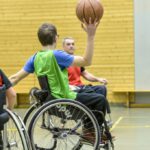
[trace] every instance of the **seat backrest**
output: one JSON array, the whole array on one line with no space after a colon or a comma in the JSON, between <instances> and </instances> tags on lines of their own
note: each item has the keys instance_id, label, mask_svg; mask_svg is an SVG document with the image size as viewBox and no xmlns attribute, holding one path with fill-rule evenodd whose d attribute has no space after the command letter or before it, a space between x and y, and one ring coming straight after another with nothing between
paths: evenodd
<instances>
[{"instance_id":1,"label":"seat backrest","mask_svg":"<svg viewBox=\"0 0 150 150\"><path fill-rule=\"evenodd\" d=\"M46 99L49 100L54 99L51 94L51 90L49 86L47 76L45 75L43 76L38 76L39 86L40 84L41 89L48 92L48 95Z\"/></svg>"},{"instance_id":2,"label":"seat backrest","mask_svg":"<svg viewBox=\"0 0 150 150\"><path fill-rule=\"evenodd\" d=\"M50 88L48 82L47 76L45 75L43 76L38 76L39 86L40 84L41 89L46 90L48 90L50 93Z\"/></svg>"}]
</instances>

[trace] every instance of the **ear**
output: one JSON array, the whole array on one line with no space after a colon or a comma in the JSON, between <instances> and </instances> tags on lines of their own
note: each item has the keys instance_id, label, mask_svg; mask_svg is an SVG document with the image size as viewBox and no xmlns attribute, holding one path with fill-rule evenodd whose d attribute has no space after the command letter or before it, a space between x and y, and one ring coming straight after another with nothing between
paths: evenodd
<instances>
[{"instance_id":1,"label":"ear","mask_svg":"<svg viewBox=\"0 0 150 150\"><path fill-rule=\"evenodd\" d=\"M58 39L57 35L56 34L54 41L56 43Z\"/></svg>"}]
</instances>

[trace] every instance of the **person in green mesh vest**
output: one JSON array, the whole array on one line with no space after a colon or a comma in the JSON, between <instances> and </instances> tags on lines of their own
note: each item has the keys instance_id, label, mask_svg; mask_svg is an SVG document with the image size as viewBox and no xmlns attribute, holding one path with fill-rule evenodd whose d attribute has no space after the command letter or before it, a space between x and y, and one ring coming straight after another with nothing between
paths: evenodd
<instances>
[{"instance_id":1,"label":"person in green mesh vest","mask_svg":"<svg viewBox=\"0 0 150 150\"><path fill-rule=\"evenodd\" d=\"M91 65L94 51L94 39L97 27L99 23L95 21L94 23L91 23L91 20L89 20L89 23L84 22L82 25L83 30L86 32L87 36L87 42L85 51L83 56L77 56L71 55L62 50L56 50L57 39L58 37L57 30L55 26L53 24L45 23L40 26L38 30L38 38L40 42L43 47L42 50L39 51L29 58L24 67L18 72L10 77L11 83L15 84L27 76L31 73L35 73L38 76L45 75L47 76L49 85L51 90L51 94L56 98L65 98L79 101L92 109L102 111L105 115L106 109L106 101L104 96L100 94L94 93L88 93L84 92L84 90L77 93L70 90L69 87L67 69L70 66L86 66ZM95 117L99 118L99 115Z\"/></svg>"}]
</instances>

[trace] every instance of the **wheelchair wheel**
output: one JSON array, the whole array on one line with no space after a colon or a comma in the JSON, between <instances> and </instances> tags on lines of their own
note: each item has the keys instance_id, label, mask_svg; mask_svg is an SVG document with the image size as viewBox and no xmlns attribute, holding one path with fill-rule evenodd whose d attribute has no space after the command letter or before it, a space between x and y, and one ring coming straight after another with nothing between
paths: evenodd
<instances>
[{"instance_id":1,"label":"wheelchair wheel","mask_svg":"<svg viewBox=\"0 0 150 150\"><path fill-rule=\"evenodd\" d=\"M62 149L63 150L79 150L79 149L83 150L92 149L96 150L99 148L100 134L100 129L96 119L92 112L87 107L80 103L76 101L63 99L58 99L49 102L43 105L37 110L32 119L29 125L28 132L30 137L33 150L40 150L44 149L45 150L51 150L53 149L58 150ZM43 117L44 115L44 120L45 126L43 127Z\"/></svg>"},{"instance_id":2,"label":"wheelchair wheel","mask_svg":"<svg viewBox=\"0 0 150 150\"><path fill-rule=\"evenodd\" d=\"M34 103L34 104L30 106L30 107L26 112L24 116L23 121L26 127L28 127L29 123L30 122L33 115L36 109L40 106L39 103Z\"/></svg>"},{"instance_id":3,"label":"wheelchair wheel","mask_svg":"<svg viewBox=\"0 0 150 150\"><path fill-rule=\"evenodd\" d=\"M24 137L25 138L28 149L28 150L32 150L30 139L28 133L26 129L26 127L23 121L20 116L15 113L13 114L17 117L15 118L18 118L18 120L20 123Z\"/></svg>"},{"instance_id":4,"label":"wheelchair wheel","mask_svg":"<svg viewBox=\"0 0 150 150\"><path fill-rule=\"evenodd\" d=\"M105 144L104 149L105 150L114 150L114 144L109 141Z\"/></svg>"},{"instance_id":5,"label":"wheelchair wheel","mask_svg":"<svg viewBox=\"0 0 150 150\"><path fill-rule=\"evenodd\" d=\"M114 150L114 145L112 136L106 121L105 118L104 114L100 111L94 110L92 110L93 114L95 114L97 116L101 116L100 119L101 117L104 121L102 125L100 126L101 136L105 135L105 139L106 137L105 141L104 139L100 142L99 147L99 149L108 150Z\"/></svg>"},{"instance_id":6,"label":"wheelchair wheel","mask_svg":"<svg viewBox=\"0 0 150 150\"><path fill-rule=\"evenodd\" d=\"M2 131L3 143L3 149L6 150L31 150L31 147L29 143L27 145L27 140L29 140L29 138L27 139L28 138L24 135L27 135L27 133L25 129L21 124L21 123L18 119L16 115L12 112L10 110L6 109L6 113L7 112L9 116L9 120L8 121L4 126L4 130Z\"/></svg>"}]
</instances>

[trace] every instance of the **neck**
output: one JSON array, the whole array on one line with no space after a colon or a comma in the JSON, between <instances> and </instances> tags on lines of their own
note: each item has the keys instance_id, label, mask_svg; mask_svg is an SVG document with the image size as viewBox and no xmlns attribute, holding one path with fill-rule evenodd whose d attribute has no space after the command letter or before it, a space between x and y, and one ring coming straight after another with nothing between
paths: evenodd
<instances>
[{"instance_id":1,"label":"neck","mask_svg":"<svg viewBox=\"0 0 150 150\"><path fill-rule=\"evenodd\" d=\"M54 44L52 45L43 46L43 49L46 50L52 50L56 48L56 45Z\"/></svg>"}]
</instances>

